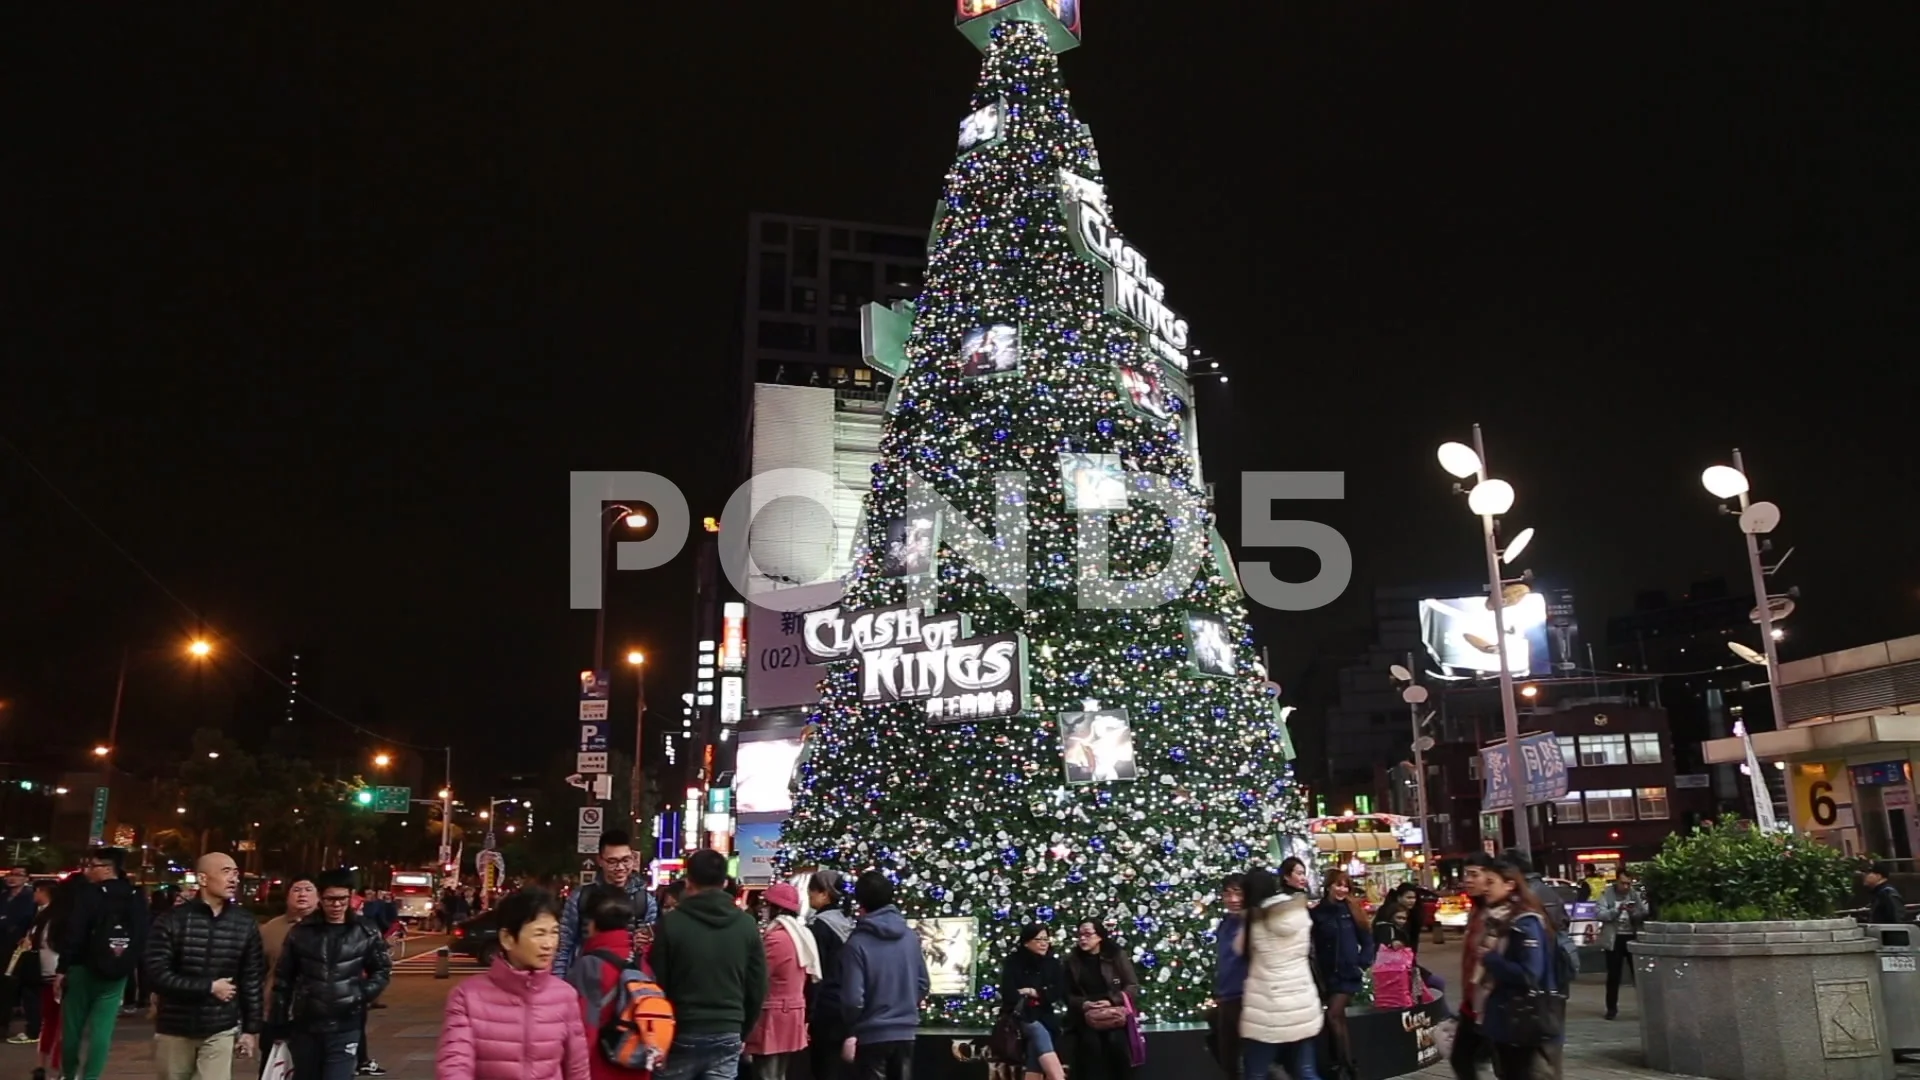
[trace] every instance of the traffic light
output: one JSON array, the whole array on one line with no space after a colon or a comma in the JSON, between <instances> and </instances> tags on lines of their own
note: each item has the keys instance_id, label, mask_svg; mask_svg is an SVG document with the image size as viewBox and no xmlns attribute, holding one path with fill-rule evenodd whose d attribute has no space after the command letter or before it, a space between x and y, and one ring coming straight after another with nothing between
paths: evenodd
<instances>
[{"instance_id":1,"label":"traffic light","mask_svg":"<svg viewBox=\"0 0 1920 1080\"><path fill-rule=\"evenodd\" d=\"M354 796L354 800L359 806L366 807L371 805L374 797L372 790L365 788L358 789Z\"/></svg>"}]
</instances>

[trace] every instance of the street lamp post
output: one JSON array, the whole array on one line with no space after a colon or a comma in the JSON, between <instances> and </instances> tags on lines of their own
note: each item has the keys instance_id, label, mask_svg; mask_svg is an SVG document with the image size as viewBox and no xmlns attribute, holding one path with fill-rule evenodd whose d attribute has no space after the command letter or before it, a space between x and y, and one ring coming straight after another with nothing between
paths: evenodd
<instances>
[{"instance_id":1,"label":"street lamp post","mask_svg":"<svg viewBox=\"0 0 1920 1080\"><path fill-rule=\"evenodd\" d=\"M1497 546L1497 518L1511 509L1516 495L1510 483L1488 477L1481 426L1474 424L1472 448L1453 441L1442 445L1437 452L1442 467L1461 481L1472 477L1476 484L1468 493L1469 509L1481 519L1489 589L1488 604L1493 613L1496 652L1510 786L1513 800L1512 815L1516 848L1532 857L1531 827L1527 817L1525 764L1519 749L1519 726L1506 633L1504 582L1501 576L1502 555ZM1507 558L1516 557L1525 540L1511 545Z\"/></svg>"},{"instance_id":2,"label":"street lamp post","mask_svg":"<svg viewBox=\"0 0 1920 1080\"><path fill-rule=\"evenodd\" d=\"M603 513L616 512L603 531L603 542L599 552L601 571L599 604L596 610L596 625L592 669L597 673L605 670L604 660L605 654L604 649L607 582L610 575L606 572L607 554L612 542L614 526L624 522L629 529L637 531L647 529L655 524L646 510L617 504L606 509Z\"/></svg>"},{"instance_id":3,"label":"street lamp post","mask_svg":"<svg viewBox=\"0 0 1920 1080\"><path fill-rule=\"evenodd\" d=\"M641 791L643 779L642 758L644 747L644 718L647 707L645 688L645 656L640 650L631 650L627 657L628 663L634 668L638 690L635 747L630 785L630 822L636 834L642 829L640 815L642 802Z\"/></svg>"},{"instance_id":4,"label":"street lamp post","mask_svg":"<svg viewBox=\"0 0 1920 1080\"><path fill-rule=\"evenodd\" d=\"M93 747L93 756L100 760L106 771L106 782L102 787L108 792L107 801L111 799L111 779L114 763L111 759L118 750L117 737L131 657L129 648L123 646L116 683L116 687L106 741ZM186 647L186 653L195 660L204 660L210 656L213 646L204 639L194 639ZM89 836L91 844L103 843L106 838ZM96 810L96 818L104 817Z\"/></svg>"},{"instance_id":5,"label":"street lamp post","mask_svg":"<svg viewBox=\"0 0 1920 1080\"><path fill-rule=\"evenodd\" d=\"M445 760L445 776L444 785L440 792L442 807L442 833L439 854L439 863L444 869L452 860L451 840L450 836L452 804L451 749L450 745L444 748Z\"/></svg>"},{"instance_id":6,"label":"street lamp post","mask_svg":"<svg viewBox=\"0 0 1920 1080\"><path fill-rule=\"evenodd\" d=\"M1743 533L1756 604L1756 616L1760 626L1769 697L1776 729L1783 729L1787 724L1779 689L1774 602L1767 585L1767 578L1780 564L1770 569L1762 561L1762 537L1778 527L1781 515L1778 507L1769 501L1750 501L1750 485L1740 449L1732 450L1732 467L1713 465L1702 473L1702 483L1709 493L1722 500L1736 499L1739 507L1738 522ZM1764 775L1755 769L1752 778L1758 800L1763 790L1770 804L1772 796ZM1783 619L1792 609L1791 591L1780 614ZM1764 817L1772 816L1769 805ZM1723 502L1722 512L1730 512Z\"/></svg>"}]
</instances>

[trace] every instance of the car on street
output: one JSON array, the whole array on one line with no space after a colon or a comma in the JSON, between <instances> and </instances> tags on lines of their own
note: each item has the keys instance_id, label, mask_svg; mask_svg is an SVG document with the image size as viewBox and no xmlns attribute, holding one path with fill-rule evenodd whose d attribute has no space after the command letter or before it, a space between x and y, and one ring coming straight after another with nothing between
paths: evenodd
<instances>
[{"instance_id":1,"label":"car on street","mask_svg":"<svg viewBox=\"0 0 1920 1080\"><path fill-rule=\"evenodd\" d=\"M453 928L448 948L451 953L470 957L483 967L489 966L500 950L498 921L496 912L489 911L459 923Z\"/></svg>"}]
</instances>

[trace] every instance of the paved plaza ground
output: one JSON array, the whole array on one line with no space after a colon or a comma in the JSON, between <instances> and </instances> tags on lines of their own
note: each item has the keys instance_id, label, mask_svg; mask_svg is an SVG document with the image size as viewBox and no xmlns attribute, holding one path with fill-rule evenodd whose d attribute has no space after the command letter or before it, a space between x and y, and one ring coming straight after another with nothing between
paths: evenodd
<instances>
[{"instance_id":1,"label":"paved plaza ground","mask_svg":"<svg viewBox=\"0 0 1920 1080\"><path fill-rule=\"evenodd\" d=\"M455 960L451 980L434 979L430 948L438 942L416 943L416 958L403 962L385 1001L389 1007L372 1013L369 1040L374 1054L393 1080L431 1080L444 1000L451 986L477 970L469 961ZM1588 975L1577 984L1569 1006L1569 1037L1564 1056L1564 1080L1636 1080L1673 1077L1646 1068L1639 1044L1637 1001L1631 988L1622 988L1620 1020L1603 1020L1603 979ZM152 1027L145 1017L121 1020L106 1075L107 1080L138 1077L148 1080L153 1076ZM0 1080L26 1080L33 1065L34 1048L0 1044ZM1460 970L1458 942L1422 948L1422 962L1456 984ZM1423 1080L1451 1078L1452 1072L1443 1065L1413 1074ZM1902 1080L1920 1080L1920 1064L1904 1064L1897 1071ZM243 1065L235 1070L237 1080L252 1076Z\"/></svg>"}]
</instances>

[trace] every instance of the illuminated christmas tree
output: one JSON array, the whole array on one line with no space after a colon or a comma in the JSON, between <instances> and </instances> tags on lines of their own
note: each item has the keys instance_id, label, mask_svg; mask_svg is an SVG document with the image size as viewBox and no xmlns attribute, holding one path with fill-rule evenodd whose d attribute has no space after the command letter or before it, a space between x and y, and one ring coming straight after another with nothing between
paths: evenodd
<instances>
[{"instance_id":1,"label":"illuminated christmas tree","mask_svg":"<svg viewBox=\"0 0 1920 1080\"><path fill-rule=\"evenodd\" d=\"M826 667L823 695L783 842L790 867L883 868L899 880L901 909L938 939L956 955L971 951L978 978L936 979L937 1020L987 1021L998 1008L991 984L1023 921L1051 922L1061 943L1074 920L1108 921L1129 947L1143 982L1145 1012L1159 1020L1194 1015L1211 992L1216 892L1223 874L1270 862L1279 837L1304 833L1304 802L1290 781L1290 747L1272 686L1253 654L1241 588L1214 521L1200 470L1187 366L1188 332L1139 253L1116 232L1091 134L1071 110L1058 55L1079 42L1077 0L961 0L961 27L986 55L932 233L924 291L910 308L868 310L869 361L897 381L842 605L805 616L806 652Z\"/></svg>"}]
</instances>

